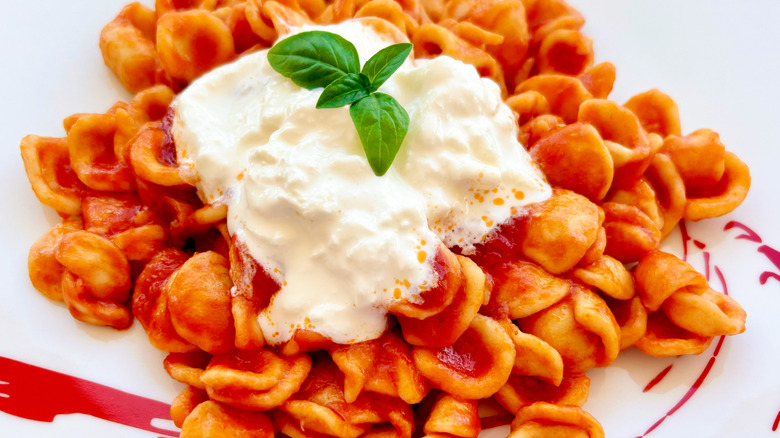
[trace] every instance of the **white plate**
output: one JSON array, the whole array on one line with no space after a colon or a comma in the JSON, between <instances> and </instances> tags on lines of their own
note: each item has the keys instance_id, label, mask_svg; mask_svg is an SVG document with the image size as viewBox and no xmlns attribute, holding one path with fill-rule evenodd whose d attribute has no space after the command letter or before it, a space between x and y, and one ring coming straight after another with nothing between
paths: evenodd
<instances>
[{"instance_id":1,"label":"white plate","mask_svg":"<svg viewBox=\"0 0 780 438\"><path fill-rule=\"evenodd\" d=\"M610 368L591 371L591 396L585 408L601 422L609 438L640 437L659 420L664 419L648 436L655 438L686 436L711 437L780 437L772 429L780 408L780 317L780 281L770 275L761 282L763 272L780 274L780 260L767 257L772 248L780 249L780 198L778 194L780 153L780 64L778 55L780 3L770 0L737 3L700 0L639 2L572 1L587 17L586 32L593 38L597 61L611 60L618 68L618 79L611 98L621 103L636 93L656 86L674 97L680 106L684 133L704 126L717 130L728 149L737 153L750 166L754 184L744 205L726 217L689 225L690 235L707 246L702 250L692 246L689 261L704 271L707 256L714 288L722 289L715 267L722 274L729 291L748 311L747 333L725 340L715 356L716 341L708 351L697 357L654 359L628 350ZM0 20L0 39L3 43L3 67L0 71L0 145L0 186L8 194L0 225L3 288L0 294L0 354L169 403L180 389L162 370L163 354L151 348L138 324L124 333L75 322L62 305L49 301L30 286L26 266L27 248L58 219L52 211L38 204L25 177L17 145L27 133L62 137L61 119L74 112L103 112L116 100L129 98L103 64L97 45L99 29L114 17L126 0L84 0L32 2L24 0L6 0ZM0 413L0 435L50 437L105 436L122 437L151 437L156 435L81 415L58 416L53 423L40 423ZM743 233L737 229L723 230L729 221L738 221L755 231L762 242L739 238ZM641 390L668 365L673 366L664 379L647 393ZM709 363L713 362L698 389L680 406ZM679 234L670 237L670 247L681 250Z\"/></svg>"}]
</instances>

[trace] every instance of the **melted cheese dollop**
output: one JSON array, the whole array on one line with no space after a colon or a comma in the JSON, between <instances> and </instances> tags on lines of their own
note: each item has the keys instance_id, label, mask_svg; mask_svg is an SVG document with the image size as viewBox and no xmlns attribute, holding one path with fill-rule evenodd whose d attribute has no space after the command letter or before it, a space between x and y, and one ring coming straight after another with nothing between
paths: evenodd
<instances>
[{"instance_id":1,"label":"melted cheese dollop","mask_svg":"<svg viewBox=\"0 0 780 438\"><path fill-rule=\"evenodd\" d=\"M474 67L443 55L431 60L409 60L378 90L396 98L411 117L408 133L392 166L382 178L373 175L347 108L315 109L322 88L307 91L273 70L267 61L267 51L258 51L209 72L189 85L174 101L175 116L172 128L182 175L196 185L203 202L227 204L229 230L282 288L257 318L265 336L274 345L290 339L296 329L310 329L343 344L378 338L386 328L386 306L395 299L419 300L419 294L439 281L431 264L442 241L448 247L459 246L466 255L496 227L529 204L549 198L551 190L517 138L517 127L511 111L502 101L498 85L479 76ZM339 34L355 44L362 63L393 42L356 20L335 25L305 27L294 31L323 30Z\"/></svg>"}]
</instances>

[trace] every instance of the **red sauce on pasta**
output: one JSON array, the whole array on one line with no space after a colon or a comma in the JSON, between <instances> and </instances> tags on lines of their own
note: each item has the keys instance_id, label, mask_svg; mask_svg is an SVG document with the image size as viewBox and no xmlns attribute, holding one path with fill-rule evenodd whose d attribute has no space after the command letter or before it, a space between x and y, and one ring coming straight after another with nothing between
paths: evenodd
<instances>
[{"instance_id":1,"label":"red sauce on pasta","mask_svg":"<svg viewBox=\"0 0 780 438\"><path fill-rule=\"evenodd\" d=\"M485 344L475 330L469 329L461 335L458 339L452 346L442 348L437 351L437 359L458 373L469 377L476 378L488 374L493 366L492 361L488 360L493 356L486 348Z\"/></svg>"}]
</instances>

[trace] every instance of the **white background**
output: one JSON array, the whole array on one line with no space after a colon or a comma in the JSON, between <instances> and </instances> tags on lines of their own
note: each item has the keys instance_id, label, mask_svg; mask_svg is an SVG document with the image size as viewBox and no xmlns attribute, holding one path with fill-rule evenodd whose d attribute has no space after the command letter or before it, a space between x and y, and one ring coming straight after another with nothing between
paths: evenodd
<instances>
[{"instance_id":1,"label":"white background","mask_svg":"<svg viewBox=\"0 0 780 438\"><path fill-rule=\"evenodd\" d=\"M727 339L709 375L693 398L652 433L649 437L773 437L772 424L780 408L780 317L780 282L770 279L763 287L758 280L763 271L780 271L756 251L758 244L736 238L738 231L722 231L728 220L737 220L753 228L768 246L780 249L780 196L778 192L780 160L780 26L780 3L774 0L739 2L697 0L637 2L582 0L571 1L588 19L585 31L593 38L597 62L611 60L618 68L618 78L611 98L622 103L634 94L656 86L674 97L680 106L684 133L706 126L718 131L727 147L750 165L754 185L745 203L730 216L689 226L693 237L707 244L713 264L721 268L731 293L748 311L748 331L742 335ZM52 1L4 0L0 24L2 66L0 73L0 186L8 197L0 217L2 287L0 293L0 354L169 403L181 388L162 371L163 354L150 347L138 323L124 333L75 322L62 305L47 300L30 286L26 266L27 248L58 219L53 212L37 203L24 174L18 147L20 139L28 133L62 137L61 119L74 112L103 112L116 100L130 98L103 64L98 48L99 29L114 17L126 0L86 0ZM585 407L603 424L608 438L639 437L683 396L713 353L711 349L698 357L654 359L629 350L610 368L592 371L591 397ZM52 423L39 423L0 413L0 436L33 437L79 437L84 436L151 437L156 435L78 415L60 416ZM669 364L675 364L667 377L649 393L640 392L649 380ZM703 253L694 251L690 262L703 269ZM679 235L672 235L670 245L679 249ZM0 380L13 380L13 376L0 376Z\"/></svg>"}]
</instances>

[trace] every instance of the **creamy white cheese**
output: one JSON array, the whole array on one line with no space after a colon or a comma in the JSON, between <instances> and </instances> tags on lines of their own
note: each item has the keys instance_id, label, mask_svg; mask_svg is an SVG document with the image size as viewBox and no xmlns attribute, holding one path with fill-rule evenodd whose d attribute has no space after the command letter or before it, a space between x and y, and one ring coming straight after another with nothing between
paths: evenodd
<instances>
[{"instance_id":1,"label":"creamy white cheese","mask_svg":"<svg viewBox=\"0 0 780 438\"><path fill-rule=\"evenodd\" d=\"M282 287L258 318L265 337L273 344L287 341L298 327L313 330L343 344L377 338L386 328L385 307L394 300L415 298L438 281L430 263L439 245L460 246L466 254L492 230L529 203L545 200L551 190L517 139L517 128L510 109L502 102L498 85L479 76L473 67L444 56L429 60L408 60L379 90L396 98L411 116L408 134L393 165L384 177L376 177L368 164L347 107L335 109L314 108L322 89L304 90L274 71L267 62L267 51L260 51L221 67L193 82L175 101L175 117L172 129L183 177L195 184L203 201L228 205L228 231L247 246L251 254ZM356 20L336 25L306 27L296 31L320 29L339 34L355 44L362 62L393 42Z\"/></svg>"}]
</instances>

